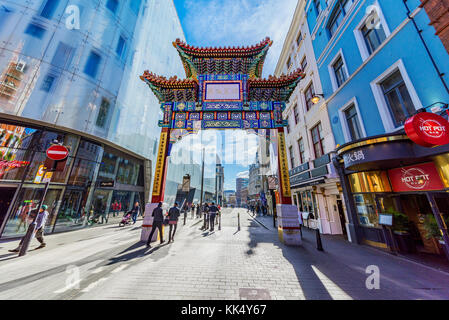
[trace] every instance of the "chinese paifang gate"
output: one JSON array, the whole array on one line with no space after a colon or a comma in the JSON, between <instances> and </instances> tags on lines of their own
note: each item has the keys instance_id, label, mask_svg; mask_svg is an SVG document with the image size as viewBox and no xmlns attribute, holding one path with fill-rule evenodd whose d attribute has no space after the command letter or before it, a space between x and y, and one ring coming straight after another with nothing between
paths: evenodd
<instances>
[{"instance_id":1,"label":"chinese paifang gate","mask_svg":"<svg viewBox=\"0 0 449 320\"><path fill-rule=\"evenodd\" d=\"M148 204L146 210L152 212L159 202L163 202L169 153L177 137L204 129L241 129L246 130L271 129L276 131L278 151L278 170L277 211L280 240L287 244L297 245L301 243L299 230L300 228L297 208L292 203L284 133L284 128L287 124L282 115L288 101L300 80L304 78L304 72L299 69L288 75L283 75L279 78L271 76L266 79L261 78L264 62L272 41L267 38L260 43L251 47L202 48L190 46L178 39L173 43L181 58L186 74L187 79L179 80L176 76L168 79L146 71L140 78L147 84L160 102L164 117L158 124L162 129L156 163L151 204ZM151 214L146 214L141 239L147 241L152 224Z\"/></svg>"}]
</instances>

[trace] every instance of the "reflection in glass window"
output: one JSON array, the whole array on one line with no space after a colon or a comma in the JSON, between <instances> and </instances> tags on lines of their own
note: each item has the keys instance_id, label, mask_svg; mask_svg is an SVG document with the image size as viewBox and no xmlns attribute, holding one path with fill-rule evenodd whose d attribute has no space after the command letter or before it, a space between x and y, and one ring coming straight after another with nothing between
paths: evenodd
<instances>
[{"instance_id":1,"label":"reflection in glass window","mask_svg":"<svg viewBox=\"0 0 449 320\"><path fill-rule=\"evenodd\" d=\"M50 19L52 18L57 7L59 3L59 0L46 0L45 6L43 8L41 12L41 16L45 18Z\"/></svg>"},{"instance_id":2,"label":"reflection in glass window","mask_svg":"<svg viewBox=\"0 0 449 320\"><path fill-rule=\"evenodd\" d=\"M395 72L385 80L381 84L387 103L394 121L395 127L403 125L407 118L411 117L414 113L416 111L407 88L401 74L399 70Z\"/></svg>"},{"instance_id":3,"label":"reflection in glass window","mask_svg":"<svg viewBox=\"0 0 449 320\"><path fill-rule=\"evenodd\" d=\"M117 10L118 6L118 0L108 0L106 6L109 10L115 14Z\"/></svg>"},{"instance_id":4,"label":"reflection in glass window","mask_svg":"<svg viewBox=\"0 0 449 320\"><path fill-rule=\"evenodd\" d=\"M41 90L46 92L50 92L51 88L52 88L55 77L51 75L46 75L43 81L41 86Z\"/></svg>"},{"instance_id":5,"label":"reflection in glass window","mask_svg":"<svg viewBox=\"0 0 449 320\"><path fill-rule=\"evenodd\" d=\"M108 117L110 106L110 102L105 98L103 98L100 107L99 112L97 117L96 124L99 127L104 128L105 125Z\"/></svg>"},{"instance_id":6,"label":"reflection in glass window","mask_svg":"<svg viewBox=\"0 0 449 320\"><path fill-rule=\"evenodd\" d=\"M126 41L123 36L120 36L119 39L116 50L117 55L120 57L122 57L125 51L126 43Z\"/></svg>"},{"instance_id":7,"label":"reflection in glass window","mask_svg":"<svg viewBox=\"0 0 449 320\"><path fill-rule=\"evenodd\" d=\"M43 28L35 24L29 24L26 30L25 29L25 33L39 39L42 39L44 35L46 30Z\"/></svg>"},{"instance_id":8,"label":"reflection in glass window","mask_svg":"<svg viewBox=\"0 0 449 320\"><path fill-rule=\"evenodd\" d=\"M374 194L355 194L354 197L356 209L359 219L360 224L364 226L371 227L378 227L378 223L379 219L376 205L375 204Z\"/></svg>"},{"instance_id":9,"label":"reflection in glass window","mask_svg":"<svg viewBox=\"0 0 449 320\"><path fill-rule=\"evenodd\" d=\"M383 43L386 38L386 35L383 28L381 24L380 23L379 27L375 27L364 25L361 31L365 40L369 53L370 54L371 54Z\"/></svg>"},{"instance_id":10,"label":"reflection in glass window","mask_svg":"<svg viewBox=\"0 0 449 320\"><path fill-rule=\"evenodd\" d=\"M92 51L91 52L87 62L84 71L84 73L92 77L92 78L96 78L98 72L99 66L101 62L101 56L96 53Z\"/></svg>"},{"instance_id":11,"label":"reflection in glass window","mask_svg":"<svg viewBox=\"0 0 449 320\"><path fill-rule=\"evenodd\" d=\"M359 121L357 110L354 104L344 111L347 123L349 130L351 141L354 141L362 138L362 132L361 127Z\"/></svg>"}]
</instances>

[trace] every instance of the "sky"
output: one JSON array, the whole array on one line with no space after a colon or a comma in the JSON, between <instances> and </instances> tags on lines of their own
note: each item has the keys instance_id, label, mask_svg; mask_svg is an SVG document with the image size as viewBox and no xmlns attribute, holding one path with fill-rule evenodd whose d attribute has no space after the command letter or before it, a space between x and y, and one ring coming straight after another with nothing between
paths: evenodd
<instances>
[{"instance_id":1,"label":"sky","mask_svg":"<svg viewBox=\"0 0 449 320\"><path fill-rule=\"evenodd\" d=\"M174 0L175 5L184 31L187 43L191 45L203 47L246 46L254 45L269 37L273 42L265 61L263 76L266 78L274 73L277 61L280 55L286 35L290 26L298 0ZM248 165L223 159L225 178L224 190L236 190L236 177L248 177ZM206 176L215 176L215 166L209 165L206 168ZM237 144L237 152L248 152L255 156L255 149L239 151L241 144ZM233 143L226 140L226 147ZM201 151L201 144L194 146ZM216 151L211 149L207 153L211 154ZM258 139L254 136L248 140ZM214 133L220 135L223 131Z\"/></svg>"},{"instance_id":2,"label":"sky","mask_svg":"<svg viewBox=\"0 0 449 320\"><path fill-rule=\"evenodd\" d=\"M268 36L274 42L268 53L264 69L264 77L274 73L277 61L280 55L286 35L290 26L298 0L174 0L175 5L188 43L197 46L248 46L257 44Z\"/></svg>"}]
</instances>

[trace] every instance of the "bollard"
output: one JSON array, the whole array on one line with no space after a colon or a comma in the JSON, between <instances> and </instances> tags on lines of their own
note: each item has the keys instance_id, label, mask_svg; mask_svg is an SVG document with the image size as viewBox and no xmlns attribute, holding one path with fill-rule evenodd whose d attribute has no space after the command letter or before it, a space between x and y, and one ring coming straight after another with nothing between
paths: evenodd
<instances>
[{"instance_id":1,"label":"bollard","mask_svg":"<svg viewBox=\"0 0 449 320\"><path fill-rule=\"evenodd\" d=\"M219 213L219 226L218 230L221 231L221 213Z\"/></svg>"},{"instance_id":2,"label":"bollard","mask_svg":"<svg viewBox=\"0 0 449 320\"><path fill-rule=\"evenodd\" d=\"M187 211L184 211L184 227L186 224Z\"/></svg>"},{"instance_id":3,"label":"bollard","mask_svg":"<svg viewBox=\"0 0 449 320\"><path fill-rule=\"evenodd\" d=\"M241 229L240 222L240 212L238 212L238 231L242 230Z\"/></svg>"},{"instance_id":4,"label":"bollard","mask_svg":"<svg viewBox=\"0 0 449 320\"><path fill-rule=\"evenodd\" d=\"M319 251L324 251L324 249L323 249L320 235L320 231L318 227L316 230L317 249Z\"/></svg>"}]
</instances>

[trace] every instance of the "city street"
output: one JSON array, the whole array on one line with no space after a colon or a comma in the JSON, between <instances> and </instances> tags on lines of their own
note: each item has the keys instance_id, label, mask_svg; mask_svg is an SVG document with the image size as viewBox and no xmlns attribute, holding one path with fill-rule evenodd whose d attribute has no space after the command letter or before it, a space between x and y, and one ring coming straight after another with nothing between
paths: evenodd
<instances>
[{"instance_id":1,"label":"city street","mask_svg":"<svg viewBox=\"0 0 449 320\"><path fill-rule=\"evenodd\" d=\"M0 299L85 299L89 300L132 299L187 299L191 300L258 299L415 299L449 299L449 275L443 272L363 246L356 245L338 238L323 236L324 252L316 251L315 233L309 230L303 232L303 247L288 247L279 242L277 232L270 217L260 218L256 221L243 209L223 209L222 229L211 233L199 230L202 220L188 218L186 226L182 226L182 218L174 243L161 245L154 243L151 249L147 249L144 243L139 242L141 221L135 225L122 228L112 225L47 236L47 247L38 251L33 250L39 244L34 239L27 255L21 258L7 252L18 242L0 242ZM380 269L380 289L368 290L365 283L368 276L366 268L373 265ZM242 228L238 231L238 214ZM165 229L165 241L169 232Z\"/></svg>"}]
</instances>

